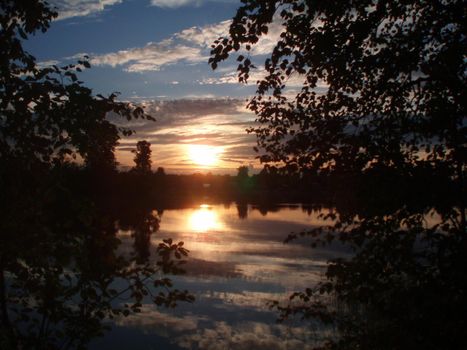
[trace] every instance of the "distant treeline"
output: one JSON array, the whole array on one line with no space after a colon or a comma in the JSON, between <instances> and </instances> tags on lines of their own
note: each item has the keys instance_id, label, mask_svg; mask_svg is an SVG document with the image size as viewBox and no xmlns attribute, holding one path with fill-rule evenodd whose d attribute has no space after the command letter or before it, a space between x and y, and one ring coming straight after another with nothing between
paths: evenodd
<instances>
[{"instance_id":1,"label":"distant treeline","mask_svg":"<svg viewBox=\"0 0 467 350\"><path fill-rule=\"evenodd\" d=\"M386 205L398 206L402 201L406 203L433 202L443 205L442 197L449 203L456 197L456 185L444 176L428 170L421 170L416 173L404 174L387 169L365 173L343 173L323 174L289 173L277 171L273 168L266 168L258 174L251 175L241 166L237 175L218 175L197 173L188 175L168 174L160 168L155 172L140 172L136 171L97 173L85 168L73 166L60 169L59 176L81 193L107 201L138 203L163 208L177 208L207 203L215 204L228 202L247 203L262 205L282 203L310 203L328 206L371 206L372 197L380 203L382 199Z\"/></svg>"}]
</instances>

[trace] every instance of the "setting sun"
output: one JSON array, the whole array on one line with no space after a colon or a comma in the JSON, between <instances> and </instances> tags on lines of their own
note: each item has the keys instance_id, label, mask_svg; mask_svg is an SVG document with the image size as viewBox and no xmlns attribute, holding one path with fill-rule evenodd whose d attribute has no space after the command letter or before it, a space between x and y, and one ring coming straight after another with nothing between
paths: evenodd
<instances>
[{"instance_id":1,"label":"setting sun","mask_svg":"<svg viewBox=\"0 0 467 350\"><path fill-rule=\"evenodd\" d=\"M195 164L205 166L212 166L216 164L219 160L219 156L222 152L222 148L218 147L203 145L188 145L188 154L190 158Z\"/></svg>"}]
</instances>

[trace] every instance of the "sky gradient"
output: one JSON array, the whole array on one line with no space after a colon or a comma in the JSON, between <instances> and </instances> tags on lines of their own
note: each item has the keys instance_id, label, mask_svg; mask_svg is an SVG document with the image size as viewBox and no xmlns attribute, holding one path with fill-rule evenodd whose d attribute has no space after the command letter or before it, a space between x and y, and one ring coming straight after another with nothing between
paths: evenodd
<instances>
[{"instance_id":1,"label":"sky gradient","mask_svg":"<svg viewBox=\"0 0 467 350\"><path fill-rule=\"evenodd\" d=\"M255 136L247 134L245 129L253 125L254 115L245 108L247 98L254 93L256 80L261 76L261 63L271 50L280 30L280 26L270 28L268 36L260 41L251 54L260 68L252 76L248 85L238 83L236 77L236 64L234 60L226 61L214 72L207 63L212 42L220 36L227 33L230 20L240 5L240 1L232 0L54 0L48 2L56 7L60 17L53 22L49 31L30 38L24 45L43 67L52 64L62 65L75 62L85 55L89 55L92 68L81 73L80 79L96 93L107 94L117 91L121 93L119 99L135 101L146 107L147 112L156 118L157 122L131 123L130 127L137 132L134 136L122 139L117 151L117 159L123 169L133 166L131 151L138 140L147 140L152 144L153 158L153 169L162 166L170 173L192 173L197 171L217 173L235 173L239 165L252 165L257 171L260 166L252 149L255 144ZM196 165L189 156L189 145L212 145L219 154L219 161L215 167Z\"/></svg>"}]
</instances>

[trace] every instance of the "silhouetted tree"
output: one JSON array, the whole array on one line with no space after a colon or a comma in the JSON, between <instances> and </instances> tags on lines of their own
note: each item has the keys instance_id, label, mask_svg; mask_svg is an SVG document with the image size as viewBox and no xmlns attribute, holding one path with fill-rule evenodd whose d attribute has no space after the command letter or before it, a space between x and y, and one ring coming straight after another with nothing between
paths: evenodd
<instances>
[{"instance_id":1,"label":"silhouetted tree","mask_svg":"<svg viewBox=\"0 0 467 350\"><path fill-rule=\"evenodd\" d=\"M249 170L248 166L240 166L238 169L237 175L235 179L236 181L237 189L237 193L243 197L242 200L243 201L245 200L244 196L250 194L254 187L253 179L248 174Z\"/></svg>"},{"instance_id":2,"label":"silhouetted tree","mask_svg":"<svg viewBox=\"0 0 467 350\"><path fill-rule=\"evenodd\" d=\"M68 65L61 67L55 65L45 68L37 66L35 58L23 49L22 42L37 31L45 32L48 28L51 20L58 15L44 1L35 0L24 2L1 2L0 7L0 44L1 50L0 75L0 155L2 162L9 161L22 162L22 172L37 163L47 166L80 157L93 164L95 159L107 161L119 137L119 132L128 135L132 132L128 129L115 127L106 117L110 113L128 118L138 118L153 119L140 108L136 108L130 104L116 101L117 94L112 94L108 97L93 94L91 90L78 80L77 73L90 66L86 56L75 65ZM95 154L104 155L95 158Z\"/></svg>"},{"instance_id":3,"label":"silhouetted tree","mask_svg":"<svg viewBox=\"0 0 467 350\"><path fill-rule=\"evenodd\" d=\"M372 0L354 1L244 0L233 19L228 36L214 42L210 63L214 69L234 51L239 51L238 80L246 83L253 69L254 45L272 28L281 35L264 65L265 77L257 82L257 92L247 105L257 116L258 126L250 129L257 137L261 161L277 163L318 174L368 173L373 176L366 200L374 207L363 216L350 211L339 216L332 214L326 217L335 220L335 224L301 233L312 238L314 246L339 240L353 248L355 255L352 259L335 259L328 266L325 282L291 296L292 303L285 307L275 304L285 317L297 312L306 318L318 318L324 323L337 321L341 335L321 344L320 349L364 349L463 348L467 345L460 329L466 325L462 315L467 304L466 283L459 277L467 273L463 250L467 246L464 177L467 156L466 109L467 36L464 1ZM377 195L379 187L397 185L396 179L409 182L415 175L436 176L447 182L453 179L457 182L457 203L446 204L436 187L427 189L434 201L411 192L401 193L396 186L391 195L403 198L399 206L391 206L387 197ZM335 297L349 308L349 312L338 313L319 297L323 295ZM426 225L426 217L433 214L433 206L438 210L439 218L435 225ZM287 88L299 80L301 87L297 94ZM414 200L417 204L409 210L408 204Z\"/></svg>"},{"instance_id":4,"label":"silhouetted tree","mask_svg":"<svg viewBox=\"0 0 467 350\"><path fill-rule=\"evenodd\" d=\"M249 170L248 166L240 166L237 170L237 178L241 179L248 178L249 174Z\"/></svg>"},{"instance_id":5,"label":"silhouetted tree","mask_svg":"<svg viewBox=\"0 0 467 350\"><path fill-rule=\"evenodd\" d=\"M137 217L125 228L135 232L134 254L128 255L121 247L122 242L116 237L118 226L114 223L126 220L118 216L135 210L135 204L124 201L128 208L117 211L117 216L105 207L115 203L109 202L98 208L79 193L73 193L55 178L53 187L35 189L35 198L25 197L26 201L12 202L12 206L22 209L10 212L10 221L2 224L0 252L0 317L0 343L2 349L62 349L65 343L69 349L85 349L90 340L101 335L106 328L103 322L118 316L125 316L141 310L143 297L154 291L154 287L162 287L160 292L153 300L156 304L172 306L179 301L193 301L188 293L170 289L171 281L166 278L157 278L162 273L180 273L179 257L186 256L187 250L177 243L167 240L154 247L154 259L148 262L150 234L158 228L158 218L141 215L137 207ZM126 304L114 302L120 298L126 298ZM4 231L6 225L10 225L11 231Z\"/></svg>"},{"instance_id":6,"label":"silhouetted tree","mask_svg":"<svg viewBox=\"0 0 467 350\"><path fill-rule=\"evenodd\" d=\"M254 53L253 45L273 27L282 32L270 56L264 63L266 77L257 82L257 92L247 106L256 113L259 126L249 130L257 134L259 147L267 152L260 157L263 162L275 161L328 171L358 171L381 167L396 168L400 171L418 166L429 166L439 170L446 168L458 177L465 169L466 149L465 121L467 93L465 88L467 65L465 60L466 50L465 3L461 1L389 1L385 0L343 1L327 1L281 0L270 1L246 0L238 10L230 27L229 37L218 39L214 44L210 61L214 69L235 50L243 53L238 56L238 77L241 82L247 81L254 67L249 55ZM302 82L300 91L291 98L284 94L291 79Z\"/></svg>"},{"instance_id":7,"label":"silhouetted tree","mask_svg":"<svg viewBox=\"0 0 467 350\"><path fill-rule=\"evenodd\" d=\"M144 140L142 141L138 141L136 146L137 148L132 152L136 154L134 159L135 165L134 170L140 173L151 173L151 163L152 165L150 143Z\"/></svg>"},{"instance_id":8,"label":"silhouetted tree","mask_svg":"<svg viewBox=\"0 0 467 350\"><path fill-rule=\"evenodd\" d=\"M117 146L119 137L117 127L109 122L107 125L102 127L98 130L89 130L90 136L96 134L95 138L90 138L88 143L81 148L85 157L85 164L88 169L100 175L104 175L109 173L115 171L118 164L115 157L115 147ZM105 132L106 136L102 137Z\"/></svg>"},{"instance_id":9,"label":"silhouetted tree","mask_svg":"<svg viewBox=\"0 0 467 350\"><path fill-rule=\"evenodd\" d=\"M75 179L80 172L67 164L71 161L81 158L89 169L97 170L115 168L114 150L121 133L128 136L132 131L113 125L107 116L152 119L143 110L128 103L116 101L116 93L107 97L96 95L78 79L77 75L82 69L91 67L86 57L75 65L39 67L33 56L24 50L22 41L39 31L45 32L56 15L44 1L0 1L0 345L1 349L39 349L84 348L91 338L102 334L105 327L102 322L119 315L125 316L140 309L143 296L149 294L147 283L164 287L164 291L153 299L156 304L171 306L178 300L193 300L187 293L165 289L171 285L169 279L153 280L154 274L180 272L178 258L188 253L181 245L168 240L157 246L157 261L151 264L142 258L139 265L117 250L120 242L116 237L116 218L101 210L95 200L87 197L82 190L86 186ZM132 298L124 305L113 302L120 296ZM124 289L119 291L113 288L115 279ZM147 234L141 241L141 246L147 242Z\"/></svg>"}]
</instances>

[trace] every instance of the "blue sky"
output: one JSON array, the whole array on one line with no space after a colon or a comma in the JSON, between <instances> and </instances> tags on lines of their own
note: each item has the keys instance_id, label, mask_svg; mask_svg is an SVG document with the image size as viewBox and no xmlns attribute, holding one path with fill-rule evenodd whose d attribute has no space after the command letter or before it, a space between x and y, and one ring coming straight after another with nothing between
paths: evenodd
<instances>
[{"instance_id":1,"label":"blue sky","mask_svg":"<svg viewBox=\"0 0 467 350\"><path fill-rule=\"evenodd\" d=\"M108 94L118 90L121 100L133 100L143 105L157 119L157 123L131 124L137 132L134 137L121 140L117 155L118 160L123 168L132 166L132 150L137 140L145 139L151 142L153 153L153 167L163 166L168 172L193 172L234 173L240 165L252 165L259 168L252 148L255 144L255 136L246 134L245 129L253 125L254 115L245 109L246 99L254 93L256 78L261 76L261 71L254 73L250 85L239 84L236 79L236 65L234 59L224 62L214 73L207 62L211 43L220 36L227 33L230 20L240 5L240 1L232 0L55 0L48 2L58 8L59 16L45 34L39 34L29 39L25 44L28 51L33 54L42 65L74 63L85 54L89 55L92 68L82 73L80 79L97 93ZM217 147L220 159L213 168L196 164L188 156L189 147L193 144ZM270 28L270 34L255 47L254 55L260 68L266 54L270 52L280 28Z\"/></svg>"}]
</instances>

